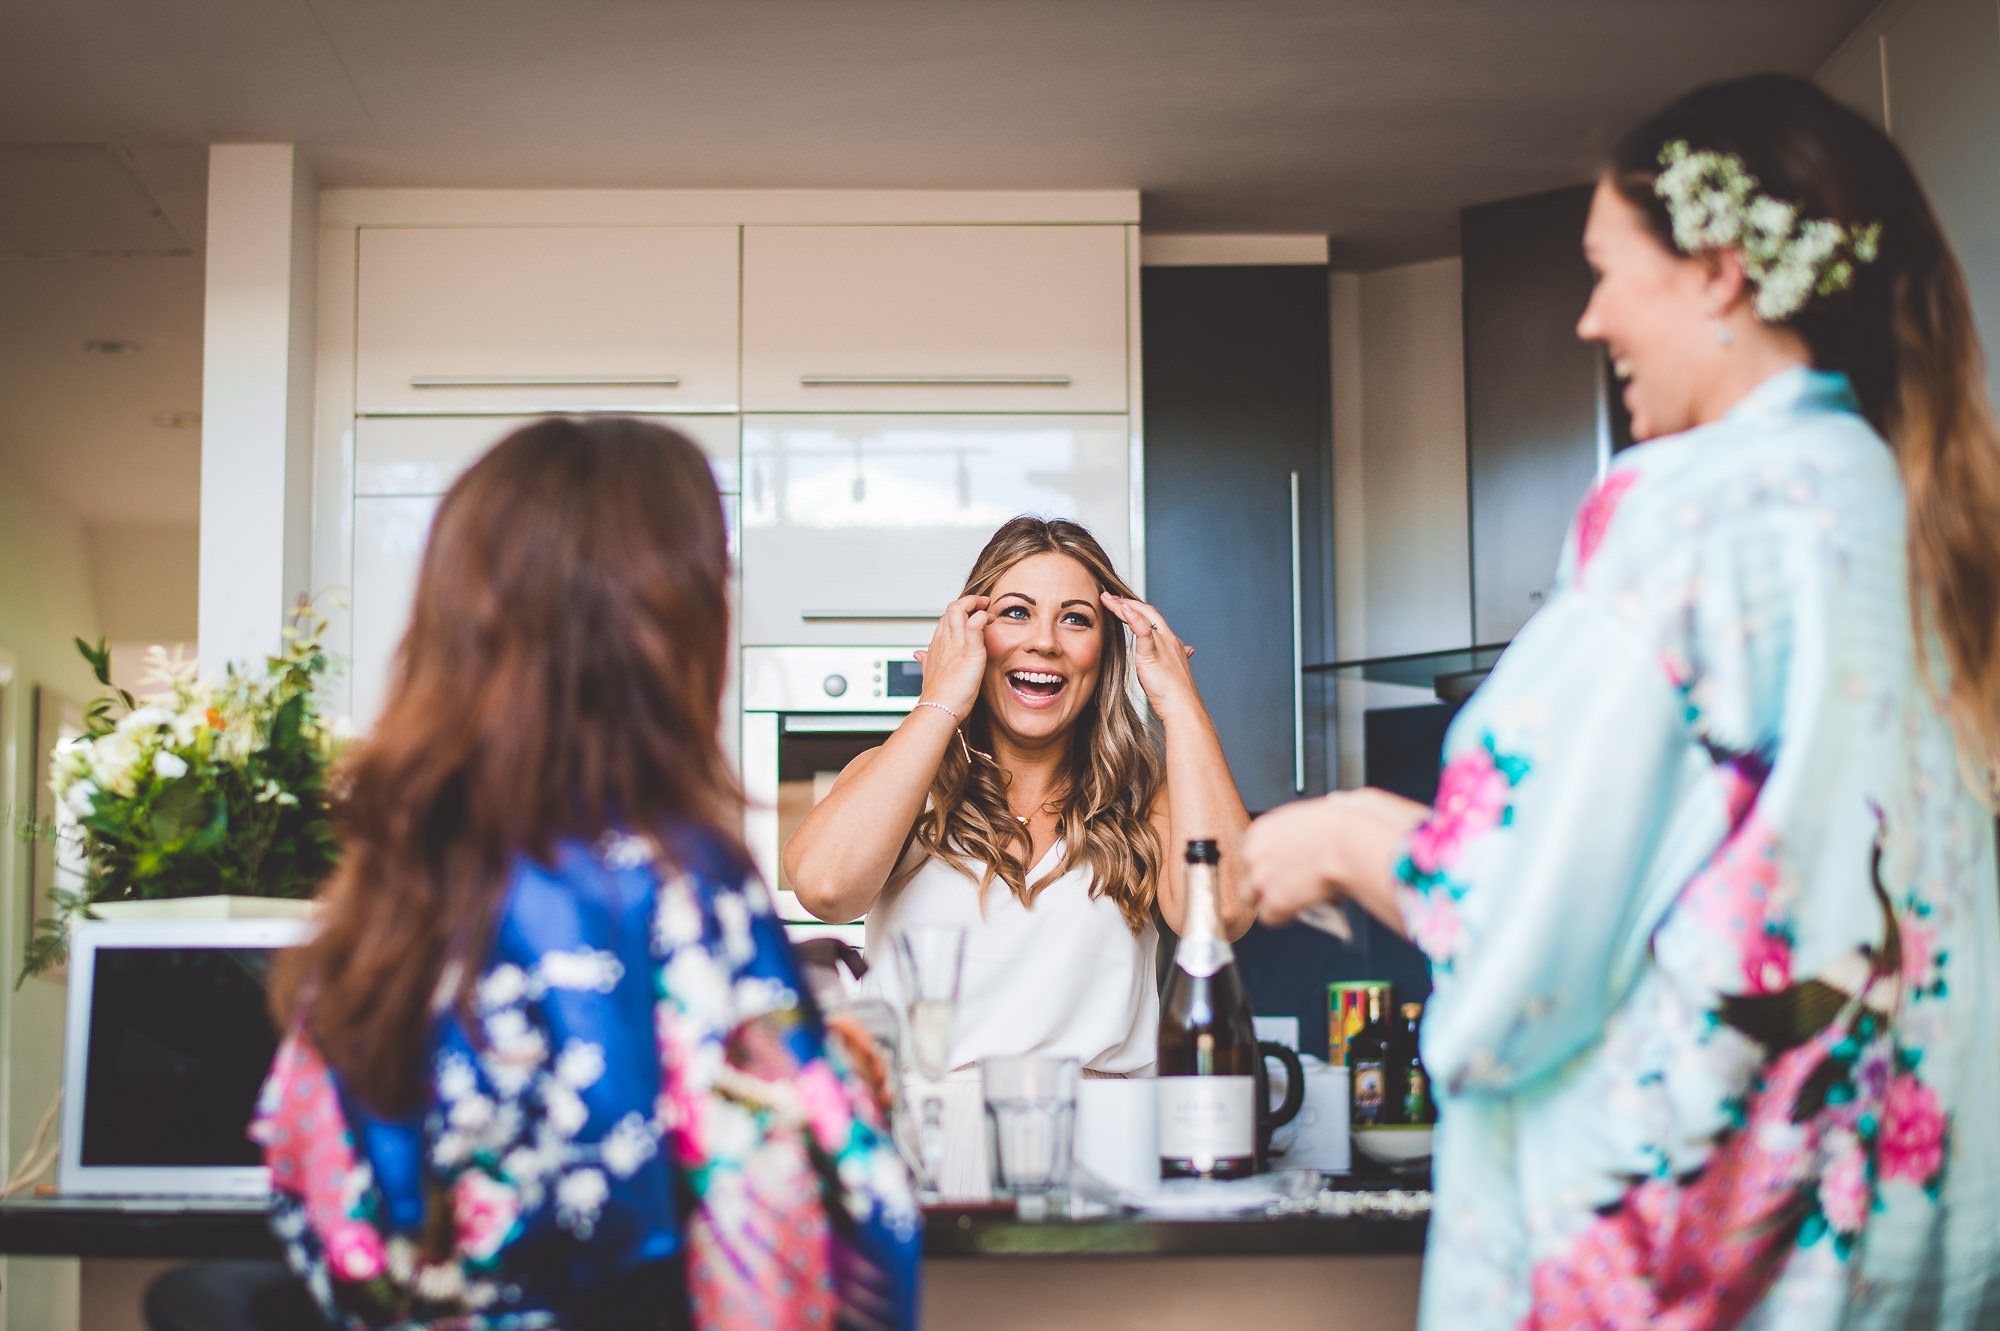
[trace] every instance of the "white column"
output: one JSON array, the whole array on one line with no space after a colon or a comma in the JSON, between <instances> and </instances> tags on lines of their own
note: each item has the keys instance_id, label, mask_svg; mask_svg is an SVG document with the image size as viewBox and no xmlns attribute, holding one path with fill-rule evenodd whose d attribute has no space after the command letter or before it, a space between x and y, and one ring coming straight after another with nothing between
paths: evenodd
<instances>
[{"instance_id":1,"label":"white column","mask_svg":"<svg viewBox=\"0 0 2000 1331\"><path fill-rule=\"evenodd\" d=\"M298 150L291 144L217 144L210 148L207 222L199 588L199 651L206 670L217 670L227 661L255 661L275 650L293 603L309 589L314 293L318 190Z\"/></svg>"}]
</instances>

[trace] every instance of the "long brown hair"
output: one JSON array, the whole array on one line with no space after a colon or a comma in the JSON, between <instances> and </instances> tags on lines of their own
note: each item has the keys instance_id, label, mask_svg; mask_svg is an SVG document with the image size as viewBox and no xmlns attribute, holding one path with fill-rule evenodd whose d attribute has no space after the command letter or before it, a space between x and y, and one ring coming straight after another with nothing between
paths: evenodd
<instances>
[{"instance_id":1,"label":"long brown hair","mask_svg":"<svg viewBox=\"0 0 2000 1331\"><path fill-rule=\"evenodd\" d=\"M1992 768L2000 758L2000 440L1984 381L1984 362L1963 274L1909 165L1885 133L1808 82L1787 76L1763 75L1707 86L1680 99L1629 132L1613 150L1608 178L1670 252L1675 251L1670 214L1653 189L1663 145L1674 140L1739 157L1765 194L1799 206L1802 217L1823 217L1851 225L1881 224L1878 259L1857 266L1850 289L1810 299L1788 323L1803 337L1816 367L1846 374L1866 416L1894 449L1906 497L1908 577L1920 659L1934 629L1951 670L1949 708L1962 740L1985 769L1986 797L1992 799Z\"/></svg>"},{"instance_id":2,"label":"long brown hair","mask_svg":"<svg viewBox=\"0 0 2000 1331\"><path fill-rule=\"evenodd\" d=\"M1072 729L1063 775L1058 830L1066 848L1059 864L1031 884L1027 877L1032 843L1027 829L1013 817L1006 798L1008 776L997 765L951 744L931 786L929 804L914 832L920 850L971 875L976 871L982 896L997 876L1028 907L1048 884L1083 863L1092 869L1092 895L1112 899L1136 934L1151 915L1158 877L1166 864L1160 839L1149 817L1164 776L1161 758L1132 698L1130 649L1121 623L1100 609L1103 646L1096 689ZM1024 559L1044 553L1062 554L1079 563L1102 590L1125 598L1133 595L1096 539L1078 523L1021 516L1001 526L977 557L960 595L989 595L1006 572ZM963 730L973 748L991 751L991 718L982 696L966 719ZM924 860L918 859L891 877L892 888L909 879Z\"/></svg>"},{"instance_id":3,"label":"long brown hair","mask_svg":"<svg viewBox=\"0 0 2000 1331\"><path fill-rule=\"evenodd\" d=\"M386 704L368 739L353 751L338 777L342 860L327 887L317 935L279 961L273 980L273 1009L284 1023L299 1015L326 1058L365 1102L387 1111L419 1100L428 1027L438 1002L465 1004L480 972L512 865L523 854L546 862L560 839L595 840L613 826L654 835L670 856L676 832L702 828L740 861L740 798L717 738L727 639L727 556L720 498L702 454L683 435L633 419L546 419L509 434L458 480L439 505Z\"/></svg>"}]
</instances>

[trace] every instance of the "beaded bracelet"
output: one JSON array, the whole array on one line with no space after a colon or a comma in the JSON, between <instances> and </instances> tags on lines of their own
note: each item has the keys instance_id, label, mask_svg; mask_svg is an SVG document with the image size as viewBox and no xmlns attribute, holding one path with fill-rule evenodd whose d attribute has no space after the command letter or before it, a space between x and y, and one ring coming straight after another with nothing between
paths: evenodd
<instances>
[{"instance_id":1,"label":"beaded bracelet","mask_svg":"<svg viewBox=\"0 0 2000 1331\"><path fill-rule=\"evenodd\" d=\"M991 763L995 761L990 755L978 750L971 749L960 728L954 728L969 767L974 756L980 757ZM930 700L919 700L915 707L932 707L944 712L956 722L962 721L959 714L945 704Z\"/></svg>"}]
</instances>

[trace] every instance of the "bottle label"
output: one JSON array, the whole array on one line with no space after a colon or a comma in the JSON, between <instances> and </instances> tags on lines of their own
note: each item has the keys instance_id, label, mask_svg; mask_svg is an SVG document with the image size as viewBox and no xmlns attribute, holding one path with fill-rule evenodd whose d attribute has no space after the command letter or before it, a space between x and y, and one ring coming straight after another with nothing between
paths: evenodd
<instances>
[{"instance_id":1,"label":"bottle label","mask_svg":"<svg viewBox=\"0 0 2000 1331\"><path fill-rule=\"evenodd\" d=\"M1427 1077L1421 1069L1413 1067L1408 1071L1408 1081L1405 1096L1405 1121L1414 1124L1428 1121L1427 1099L1428 1095Z\"/></svg>"},{"instance_id":2,"label":"bottle label","mask_svg":"<svg viewBox=\"0 0 2000 1331\"><path fill-rule=\"evenodd\" d=\"M1180 940L1174 955L1174 965L1193 976L1204 978L1212 976L1233 961L1233 950L1229 943L1214 937L1188 937Z\"/></svg>"},{"instance_id":3,"label":"bottle label","mask_svg":"<svg viewBox=\"0 0 2000 1331\"><path fill-rule=\"evenodd\" d=\"M1373 1124L1380 1121L1385 1091L1384 1069L1379 1062L1357 1062L1352 1068L1353 1088L1352 1100L1354 1122L1361 1124Z\"/></svg>"},{"instance_id":4,"label":"bottle label","mask_svg":"<svg viewBox=\"0 0 2000 1331\"><path fill-rule=\"evenodd\" d=\"M1255 1084L1252 1076L1170 1076L1157 1078L1159 1155L1163 1158L1189 1161L1198 1172L1212 1168L1216 1162L1253 1156L1255 1135Z\"/></svg>"}]
</instances>

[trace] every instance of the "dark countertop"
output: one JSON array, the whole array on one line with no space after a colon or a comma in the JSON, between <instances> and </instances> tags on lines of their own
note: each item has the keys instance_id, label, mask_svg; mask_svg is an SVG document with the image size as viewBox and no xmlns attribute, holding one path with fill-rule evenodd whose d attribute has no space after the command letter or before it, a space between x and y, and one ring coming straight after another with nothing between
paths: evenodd
<instances>
[{"instance_id":1,"label":"dark countertop","mask_svg":"<svg viewBox=\"0 0 2000 1331\"><path fill-rule=\"evenodd\" d=\"M1024 1222L1000 1210L927 1209L924 1251L927 1258L1075 1258L1157 1256L1257 1256L1422 1254L1428 1220L1424 1217L1336 1216L1312 1214L1195 1219L1163 1219L1120 1215L1100 1219Z\"/></svg>"},{"instance_id":2,"label":"dark countertop","mask_svg":"<svg viewBox=\"0 0 2000 1331\"><path fill-rule=\"evenodd\" d=\"M0 1202L0 1253L13 1255L184 1260L281 1257L281 1248L269 1230L264 1204L251 1202L209 1202L66 1198L53 1196Z\"/></svg>"},{"instance_id":3,"label":"dark countertop","mask_svg":"<svg viewBox=\"0 0 2000 1331\"><path fill-rule=\"evenodd\" d=\"M1305 1209L1223 1218L1154 1218L1110 1213L1098 1218L1023 1221L1001 1206L946 1207L927 1209L924 1249L927 1258L1067 1258L1159 1256L1350 1255L1421 1254L1424 1246L1427 1215L1332 1214ZM278 1257L281 1251L267 1228L264 1206L254 1203L41 1197L0 1203L0 1254L172 1260ZM1324 1203L1384 1189L1382 1180L1330 1179L1336 1193L1319 1195Z\"/></svg>"}]
</instances>

